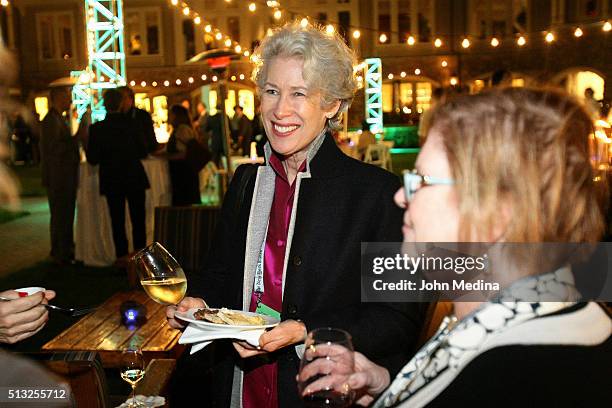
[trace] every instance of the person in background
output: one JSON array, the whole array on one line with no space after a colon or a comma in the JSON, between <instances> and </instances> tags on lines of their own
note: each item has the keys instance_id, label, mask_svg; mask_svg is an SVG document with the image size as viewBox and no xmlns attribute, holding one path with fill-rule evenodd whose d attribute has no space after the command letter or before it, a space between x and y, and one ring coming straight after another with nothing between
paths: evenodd
<instances>
[{"instance_id":1,"label":"person in background","mask_svg":"<svg viewBox=\"0 0 612 408\"><path fill-rule=\"evenodd\" d=\"M237 105L234 108L235 113L231 123L232 123L233 138L238 150L242 152L242 155L248 155L250 150L250 145L252 137L252 130L251 121L244 114L243 106Z\"/></svg>"},{"instance_id":2,"label":"person in background","mask_svg":"<svg viewBox=\"0 0 612 408\"><path fill-rule=\"evenodd\" d=\"M126 200L129 207L133 238L133 246L135 251L146 247L145 210L145 192L150 186L141 160L147 156L147 151L142 139L139 135L133 132L130 122L125 120L125 114L120 111L123 98L121 91L114 89L108 89L104 94L104 103L107 113L105 119L90 126L88 145L86 151L88 162L93 165L100 165L99 178L100 194L106 197L111 219L112 232L116 256L119 261L128 254L128 243L125 227L125 214Z\"/></svg>"},{"instance_id":3,"label":"person in background","mask_svg":"<svg viewBox=\"0 0 612 408\"><path fill-rule=\"evenodd\" d=\"M342 127L342 116L348 109L357 90L357 82L352 71L357 57L338 34L328 35L323 28L294 22L286 25L264 39L254 54L263 64L256 66L254 75L261 101L262 117L269 143L265 147L266 166L242 165L236 171L223 201L223 207L204 269L196 274L202 278L190 284L190 294L179 305L166 308L170 327L183 328L185 323L175 317L175 312L208 305L262 313L282 319L279 325L261 335L258 348L243 342L221 342L211 345L214 361L197 363L209 350L187 356L177 368L172 395L187 399L205 395L206 400L197 400L204 406L259 408L294 407L303 406L297 391L296 377L307 331L330 326L351 331L355 345L364 348L370 357L394 373L410 355L423 322L422 304L363 303L361 299L360 260L361 242L395 242L400 240L401 211L393 205L392 198L399 185L398 177L384 170L349 158L336 146L331 131ZM179 399L174 405L183 406Z\"/></svg>"},{"instance_id":4,"label":"person in background","mask_svg":"<svg viewBox=\"0 0 612 408\"><path fill-rule=\"evenodd\" d=\"M377 140L375 135L370 131L370 126L368 122L364 119L362 122L362 131L359 137L357 148L358 154L360 159L363 160L368 146L372 144L376 144Z\"/></svg>"},{"instance_id":5,"label":"person in background","mask_svg":"<svg viewBox=\"0 0 612 408\"><path fill-rule=\"evenodd\" d=\"M56 264L75 264L74 255L73 229L80 158L78 143L78 137L74 137L71 133L68 122L68 118L65 114L70 108L72 102L70 92L68 88L55 87L50 89L50 108L41 124L41 139L40 144L41 154L42 182L47 190L50 213L51 257ZM79 132L86 127L86 121L82 121Z\"/></svg>"},{"instance_id":6,"label":"person in background","mask_svg":"<svg viewBox=\"0 0 612 408\"><path fill-rule=\"evenodd\" d=\"M159 150L160 147L155 136L153 121L151 115L146 111L135 106L135 100L133 90L127 86L116 88L121 92L122 98L120 110L128 120L129 126L129 132L131 133L140 139L146 148L147 153L150 154L154 153Z\"/></svg>"},{"instance_id":7,"label":"person in background","mask_svg":"<svg viewBox=\"0 0 612 408\"><path fill-rule=\"evenodd\" d=\"M207 124L209 117L206 105L202 102L198 102L196 106L197 114L197 118L194 124L194 128L198 135L198 141L203 147L209 148L210 137L210 133L207 129Z\"/></svg>"},{"instance_id":8,"label":"person in background","mask_svg":"<svg viewBox=\"0 0 612 408\"><path fill-rule=\"evenodd\" d=\"M188 150L190 142L198 143L188 111L181 105L173 105L169 111L168 123L172 126L172 132L168 141L167 148L170 176L172 187L172 206L185 206L201 203L199 183L199 174L190 164L187 159Z\"/></svg>"},{"instance_id":9,"label":"person in background","mask_svg":"<svg viewBox=\"0 0 612 408\"><path fill-rule=\"evenodd\" d=\"M419 142L419 146L423 146L430 126L430 118L432 113L437 105L444 102L446 99L446 91L440 87L433 90L431 96L430 107L422 113L419 122L418 130Z\"/></svg>"},{"instance_id":10,"label":"person in background","mask_svg":"<svg viewBox=\"0 0 612 408\"><path fill-rule=\"evenodd\" d=\"M589 113L594 120L599 119L601 107L600 103L595 99L594 94L594 90L589 87L584 90L584 101L587 112Z\"/></svg>"},{"instance_id":11,"label":"person in background","mask_svg":"<svg viewBox=\"0 0 612 408\"><path fill-rule=\"evenodd\" d=\"M210 132L211 137L209 145L212 156L212 160L219 168L221 165L221 157L228 155L225 149L225 137L224 126L228 129L229 127L230 119L223 109L223 105L219 102L216 107L216 113L208 118L206 127L206 131ZM222 120L222 114L225 114L225 121Z\"/></svg>"},{"instance_id":12,"label":"person in background","mask_svg":"<svg viewBox=\"0 0 612 408\"><path fill-rule=\"evenodd\" d=\"M190 99L186 98L184 98L183 100L182 98L180 105L186 109L189 115L190 119L192 118L191 106L191 102Z\"/></svg>"},{"instance_id":13,"label":"person in background","mask_svg":"<svg viewBox=\"0 0 612 408\"><path fill-rule=\"evenodd\" d=\"M256 142L257 157L264 157L264 147L268 141L265 129L263 125L261 113L261 102L257 101L255 105L255 115L252 122L252 141ZM249 152L250 155L250 149Z\"/></svg>"},{"instance_id":14,"label":"person in background","mask_svg":"<svg viewBox=\"0 0 612 408\"><path fill-rule=\"evenodd\" d=\"M595 180L589 154L589 135L593 130L591 119L577 101L562 92L524 88L506 88L455 98L435 109L426 143L416 160L416 173L405 175L405 186L395 194L395 203L404 210L404 242L487 242L490 265L498 265L500 252L505 269L501 275L493 269L486 272L496 274L495 280L506 280L505 286L486 301L454 301L454 314L446 317L437 332L405 366L394 380L391 372L356 352L354 373L345 381L360 397L357 403L378 408L387 407L457 406L462 407L501 405L511 407L538 406L598 406L609 400L612 360L612 320L600 304L581 298L578 289L580 274L567 265L567 246L560 255L552 246L524 245L530 254L512 252L518 243L598 243L605 229L603 210L609 196L605 182ZM318 363L301 372L302 380L332 370ZM326 386L319 381L308 385L311 393ZM485 292L473 293L470 300L482 299ZM332 377L323 379L327 383L335 382Z\"/></svg>"}]
</instances>

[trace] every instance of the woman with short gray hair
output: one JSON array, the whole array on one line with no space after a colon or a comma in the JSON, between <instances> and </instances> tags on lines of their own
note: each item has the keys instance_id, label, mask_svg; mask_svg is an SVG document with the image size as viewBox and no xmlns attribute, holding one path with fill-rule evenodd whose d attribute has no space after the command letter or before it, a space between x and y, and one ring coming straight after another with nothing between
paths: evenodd
<instances>
[{"instance_id":1,"label":"woman with short gray hair","mask_svg":"<svg viewBox=\"0 0 612 408\"><path fill-rule=\"evenodd\" d=\"M392 203L393 192L399 188L399 179L384 170L347 157L336 146L330 130L337 128L357 89L353 71L356 57L339 36L327 34L319 27L294 23L283 27L264 39L253 55L254 75L261 101L262 119L269 141L265 147L266 165L257 167L252 165L239 167L225 197L221 220L202 276L204 284L196 288L190 283L191 293L177 307L168 307L167 314L171 327L182 328L185 323L173 317L175 312L204 307L204 299L211 306L239 309L280 317L282 323L260 336L258 348L243 342L235 342L221 352L222 343L216 343L217 355L206 369L213 374L210 382L200 377L192 382L201 392L203 384L212 386L209 395L217 406L272 407L294 407L302 405L297 392L296 378L306 333L318 327L337 327L351 332L355 346L394 374L399 368L398 364L410 354L416 340L422 318L419 306L361 302L360 271L360 242L399 241L401 213ZM191 384L180 368L176 384ZM187 396L175 389L178 398Z\"/></svg>"}]
</instances>

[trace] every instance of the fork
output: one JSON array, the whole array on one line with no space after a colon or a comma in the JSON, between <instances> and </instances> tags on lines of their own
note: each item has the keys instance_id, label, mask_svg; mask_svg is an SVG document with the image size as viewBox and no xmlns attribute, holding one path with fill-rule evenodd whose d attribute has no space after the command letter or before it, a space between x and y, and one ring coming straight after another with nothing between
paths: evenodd
<instances>
[{"instance_id":1,"label":"fork","mask_svg":"<svg viewBox=\"0 0 612 408\"><path fill-rule=\"evenodd\" d=\"M43 304L47 309L57 311L68 315L72 317L76 317L88 314L89 313L95 311L98 307L82 308L81 309L75 308L66 308L50 304ZM15 299L4 298L6 297L0 297L0 301L10 301Z\"/></svg>"}]
</instances>

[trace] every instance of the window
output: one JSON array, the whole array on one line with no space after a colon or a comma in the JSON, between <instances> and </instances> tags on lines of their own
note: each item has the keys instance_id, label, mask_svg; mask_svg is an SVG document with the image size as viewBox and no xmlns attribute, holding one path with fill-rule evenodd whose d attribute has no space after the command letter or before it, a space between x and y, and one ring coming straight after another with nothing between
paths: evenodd
<instances>
[{"instance_id":1,"label":"window","mask_svg":"<svg viewBox=\"0 0 612 408\"><path fill-rule=\"evenodd\" d=\"M391 27L390 5L390 1L386 0L378 1L378 29L379 43L384 43L380 41L380 37L384 33L386 37L388 42L390 37Z\"/></svg>"},{"instance_id":2,"label":"window","mask_svg":"<svg viewBox=\"0 0 612 408\"><path fill-rule=\"evenodd\" d=\"M391 83L383 83L382 86L382 96L383 108L383 112L392 112L393 108L393 84Z\"/></svg>"},{"instance_id":3,"label":"window","mask_svg":"<svg viewBox=\"0 0 612 408\"><path fill-rule=\"evenodd\" d=\"M145 55L159 55L162 53L161 46L161 33L160 10L157 8L140 8L138 9L126 9L125 13L124 22L125 26L124 31L126 54L134 56Z\"/></svg>"},{"instance_id":4,"label":"window","mask_svg":"<svg viewBox=\"0 0 612 408\"><path fill-rule=\"evenodd\" d=\"M516 35L516 33L522 33L527 31L527 0L513 0L512 4L513 24L513 31Z\"/></svg>"},{"instance_id":5,"label":"window","mask_svg":"<svg viewBox=\"0 0 612 408\"><path fill-rule=\"evenodd\" d=\"M524 32L526 24L526 1L514 1L510 3L494 0L477 0L472 2L472 13L471 32L479 38L484 39L492 36L503 37L510 31L507 25L507 19L511 11L514 22L513 32ZM512 6L512 10L508 9Z\"/></svg>"},{"instance_id":6,"label":"window","mask_svg":"<svg viewBox=\"0 0 612 408\"><path fill-rule=\"evenodd\" d=\"M348 37L350 30L350 12L348 11L340 11L342 12L338 12L338 18L339 24L338 30L340 34L341 35L342 35L346 43L348 44Z\"/></svg>"},{"instance_id":7,"label":"window","mask_svg":"<svg viewBox=\"0 0 612 408\"><path fill-rule=\"evenodd\" d=\"M59 12L55 13L40 13L36 15L39 50L39 57L43 60L50 60L69 59L74 57L75 44L74 43L74 26L73 17L71 12Z\"/></svg>"},{"instance_id":8,"label":"window","mask_svg":"<svg viewBox=\"0 0 612 408\"><path fill-rule=\"evenodd\" d=\"M399 41L403 43L406 42L409 36L414 34L411 33L411 0L398 0L398 21Z\"/></svg>"},{"instance_id":9,"label":"window","mask_svg":"<svg viewBox=\"0 0 612 408\"><path fill-rule=\"evenodd\" d=\"M431 24L433 7L431 1L419 0L418 3L418 10L417 14L418 20L418 29L419 41L424 42L429 42L431 38Z\"/></svg>"},{"instance_id":10,"label":"window","mask_svg":"<svg viewBox=\"0 0 612 408\"><path fill-rule=\"evenodd\" d=\"M240 40L240 21L239 17L228 17L227 21L228 33L232 39L234 41L239 42Z\"/></svg>"},{"instance_id":11,"label":"window","mask_svg":"<svg viewBox=\"0 0 612 408\"><path fill-rule=\"evenodd\" d=\"M317 19L320 24L325 24L327 21L327 13L321 12L317 14Z\"/></svg>"},{"instance_id":12,"label":"window","mask_svg":"<svg viewBox=\"0 0 612 408\"><path fill-rule=\"evenodd\" d=\"M183 20L182 27L185 49L185 60L189 60L191 58L196 54L195 37L195 29L193 20L189 19L190 20Z\"/></svg>"}]
</instances>

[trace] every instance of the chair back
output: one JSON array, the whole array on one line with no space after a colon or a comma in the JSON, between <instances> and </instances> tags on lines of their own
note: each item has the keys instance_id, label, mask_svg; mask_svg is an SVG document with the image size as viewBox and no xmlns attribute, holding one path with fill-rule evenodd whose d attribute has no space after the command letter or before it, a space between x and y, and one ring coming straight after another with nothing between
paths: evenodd
<instances>
[{"instance_id":1,"label":"chair back","mask_svg":"<svg viewBox=\"0 0 612 408\"><path fill-rule=\"evenodd\" d=\"M375 165L382 168L392 171L392 166L390 152L390 148L386 145L382 143L378 143L376 144L371 144L367 146L364 158L364 162Z\"/></svg>"},{"instance_id":2,"label":"chair back","mask_svg":"<svg viewBox=\"0 0 612 408\"><path fill-rule=\"evenodd\" d=\"M24 355L41 363L48 369L59 377L65 380L71 387L75 403L77 407L97 408L103 408L110 407L109 395L104 370L98 353L94 351L72 351L68 352L53 352L27 353Z\"/></svg>"}]
</instances>

